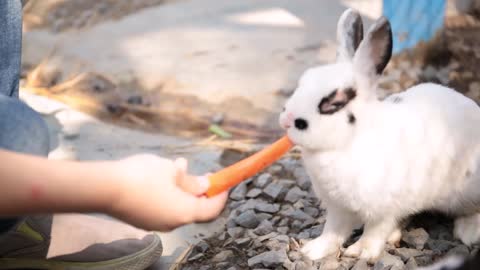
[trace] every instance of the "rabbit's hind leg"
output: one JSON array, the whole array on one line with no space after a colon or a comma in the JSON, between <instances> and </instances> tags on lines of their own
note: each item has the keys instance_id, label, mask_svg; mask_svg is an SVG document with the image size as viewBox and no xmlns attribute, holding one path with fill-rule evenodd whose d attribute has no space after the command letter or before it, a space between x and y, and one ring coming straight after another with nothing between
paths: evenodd
<instances>
[{"instance_id":1,"label":"rabbit's hind leg","mask_svg":"<svg viewBox=\"0 0 480 270\"><path fill-rule=\"evenodd\" d=\"M454 225L454 236L462 241L464 244L469 246L475 243L480 242L480 213L476 213L472 215L459 217L455 220Z\"/></svg>"}]
</instances>

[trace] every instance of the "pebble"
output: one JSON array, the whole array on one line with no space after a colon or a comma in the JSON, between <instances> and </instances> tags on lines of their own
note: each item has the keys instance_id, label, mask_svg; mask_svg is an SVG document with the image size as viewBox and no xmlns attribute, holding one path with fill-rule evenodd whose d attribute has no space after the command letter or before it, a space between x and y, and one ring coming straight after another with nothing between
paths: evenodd
<instances>
[{"instance_id":1,"label":"pebble","mask_svg":"<svg viewBox=\"0 0 480 270\"><path fill-rule=\"evenodd\" d=\"M258 188L263 188L273 180L272 175L269 173L263 173L256 178L254 182L254 186Z\"/></svg>"},{"instance_id":2,"label":"pebble","mask_svg":"<svg viewBox=\"0 0 480 270\"><path fill-rule=\"evenodd\" d=\"M237 245L242 246L248 244L251 240L251 238L247 237L245 238L241 238L237 239L234 241Z\"/></svg>"},{"instance_id":3,"label":"pebble","mask_svg":"<svg viewBox=\"0 0 480 270\"><path fill-rule=\"evenodd\" d=\"M280 206L277 204L273 204L263 201L257 200L255 205L254 208L256 210L261 212L270 213L275 213L279 211L280 210Z\"/></svg>"},{"instance_id":4,"label":"pebble","mask_svg":"<svg viewBox=\"0 0 480 270\"><path fill-rule=\"evenodd\" d=\"M243 228L239 227L234 227L232 228L228 228L227 231L228 235L230 235L230 237L234 238L238 238L238 237L242 236L245 231Z\"/></svg>"},{"instance_id":5,"label":"pebble","mask_svg":"<svg viewBox=\"0 0 480 270\"><path fill-rule=\"evenodd\" d=\"M268 220L272 218L272 215L267 213L258 213L257 216L260 222L264 220Z\"/></svg>"},{"instance_id":6,"label":"pebble","mask_svg":"<svg viewBox=\"0 0 480 270\"><path fill-rule=\"evenodd\" d=\"M243 227L248 228L254 228L259 225L260 222L257 216L253 210L249 210L245 212L234 218L235 223Z\"/></svg>"},{"instance_id":7,"label":"pebble","mask_svg":"<svg viewBox=\"0 0 480 270\"><path fill-rule=\"evenodd\" d=\"M304 168L300 167L298 167L294 169L293 174L296 181L298 185L301 189L306 190L310 188L311 184L311 182Z\"/></svg>"},{"instance_id":8,"label":"pebble","mask_svg":"<svg viewBox=\"0 0 480 270\"><path fill-rule=\"evenodd\" d=\"M281 234L287 234L289 230L289 227L285 226L280 226L282 227L277 227L277 232Z\"/></svg>"},{"instance_id":9,"label":"pebble","mask_svg":"<svg viewBox=\"0 0 480 270\"><path fill-rule=\"evenodd\" d=\"M405 262L411 258L411 257L415 257L423 254L422 251L416 249L404 248L398 248L394 250L394 254L398 256Z\"/></svg>"},{"instance_id":10,"label":"pebble","mask_svg":"<svg viewBox=\"0 0 480 270\"><path fill-rule=\"evenodd\" d=\"M281 214L287 217L289 217L296 220L304 221L308 221L315 220L311 216L307 214L303 211L299 209L287 209L286 211L282 211L282 213Z\"/></svg>"},{"instance_id":11,"label":"pebble","mask_svg":"<svg viewBox=\"0 0 480 270\"><path fill-rule=\"evenodd\" d=\"M402 234L402 239L409 247L414 248L421 250L423 249L429 238L429 234L422 228L418 228Z\"/></svg>"},{"instance_id":12,"label":"pebble","mask_svg":"<svg viewBox=\"0 0 480 270\"><path fill-rule=\"evenodd\" d=\"M297 261L302 259L302 254L300 252L296 251L290 251L288 254L289 259L293 261Z\"/></svg>"},{"instance_id":13,"label":"pebble","mask_svg":"<svg viewBox=\"0 0 480 270\"><path fill-rule=\"evenodd\" d=\"M262 190L258 188L254 188L250 190L246 193L246 197L249 198L254 198L259 196L262 192Z\"/></svg>"},{"instance_id":14,"label":"pebble","mask_svg":"<svg viewBox=\"0 0 480 270\"><path fill-rule=\"evenodd\" d=\"M467 246L463 245L459 245L453 248L448 251L446 256L457 255L459 255L465 257L469 255L470 253L469 248Z\"/></svg>"},{"instance_id":15,"label":"pebble","mask_svg":"<svg viewBox=\"0 0 480 270\"><path fill-rule=\"evenodd\" d=\"M204 255L203 253L199 253L189 258L188 261L195 261L205 256Z\"/></svg>"},{"instance_id":16,"label":"pebble","mask_svg":"<svg viewBox=\"0 0 480 270\"><path fill-rule=\"evenodd\" d=\"M232 191L230 195L230 198L234 200L242 200L244 199L247 192L247 187L245 182L243 182L236 186Z\"/></svg>"},{"instance_id":17,"label":"pebble","mask_svg":"<svg viewBox=\"0 0 480 270\"><path fill-rule=\"evenodd\" d=\"M370 269L368 265L366 260L358 260L355 264L351 270L368 270Z\"/></svg>"},{"instance_id":18,"label":"pebble","mask_svg":"<svg viewBox=\"0 0 480 270\"><path fill-rule=\"evenodd\" d=\"M265 235L271 233L274 229L271 222L267 220L263 220L256 228L254 231L255 234L260 235Z\"/></svg>"},{"instance_id":19,"label":"pebble","mask_svg":"<svg viewBox=\"0 0 480 270\"><path fill-rule=\"evenodd\" d=\"M429 239L425 245L428 249L437 251L441 253L444 253L456 246L456 244L452 242L445 240L443 240Z\"/></svg>"},{"instance_id":20,"label":"pebble","mask_svg":"<svg viewBox=\"0 0 480 270\"><path fill-rule=\"evenodd\" d=\"M279 250L277 251L267 251L249 259L248 260L248 266L252 267L252 266L261 264L262 265L266 267L273 267L283 265L290 262L287 255L285 251Z\"/></svg>"},{"instance_id":21,"label":"pebble","mask_svg":"<svg viewBox=\"0 0 480 270\"><path fill-rule=\"evenodd\" d=\"M304 212L313 217L318 217L318 216L320 212L317 208L313 207L305 207L303 210Z\"/></svg>"},{"instance_id":22,"label":"pebble","mask_svg":"<svg viewBox=\"0 0 480 270\"><path fill-rule=\"evenodd\" d=\"M263 191L265 194L274 200L279 199L279 197L282 193L286 193L287 189L285 186L277 182L272 182L265 187Z\"/></svg>"},{"instance_id":23,"label":"pebble","mask_svg":"<svg viewBox=\"0 0 480 270\"><path fill-rule=\"evenodd\" d=\"M224 262L228 260L228 258L232 257L234 255L232 251L230 250L226 250L222 251L217 254L212 258L212 262Z\"/></svg>"},{"instance_id":24,"label":"pebble","mask_svg":"<svg viewBox=\"0 0 480 270\"><path fill-rule=\"evenodd\" d=\"M261 236L257 238L260 242L263 242L265 240L270 239L274 237L278 236L278 233L274 232L271 232L271 233Z\"/></svg>"},{"instance_id":25,"label":"pebble","mask_svg":"<svg viewBox=\"0 0 480 270\"><path fill-rule=\"evenodd\" d=\"M402 270L406 267L405 266L402 260L398 257L392 255L386 252L384 252L377 262L374 265L373 270L382 270L388 267L391 267L388 269L393 270Z\"/></svg>"},{"instance_id":26,"label":"pebble","mask_svg":"<svg viewBox=\"0 0 480 270\"><path fill-rule=\"evenodd\" d=\"M406 264L406 270L416 270L418 267L417 263L414 257L413 257L409 259L408 260Z\"/></svg>"},{"instance_id":27,"label":"pebble","mask_svg":"<svg viewBox=\"0 0 480 270\"><path fill-rule=\"evenodd\" d=\"M289 202L294 203L298 201L298 200L307 196L309 194L298 187L292 187L287 193L284 200Z\"/></svg>"},{"instance_id":28,"label":"pebble","mask_svg":"<svg viewBox=\"0 0 480 270\"><path fill-rule=\"evenodd\" d=\"M202 240L198 242L195 246L195 250L201 253L203 253L210 247L208 243Z\"/></svg>"}]
</instances>

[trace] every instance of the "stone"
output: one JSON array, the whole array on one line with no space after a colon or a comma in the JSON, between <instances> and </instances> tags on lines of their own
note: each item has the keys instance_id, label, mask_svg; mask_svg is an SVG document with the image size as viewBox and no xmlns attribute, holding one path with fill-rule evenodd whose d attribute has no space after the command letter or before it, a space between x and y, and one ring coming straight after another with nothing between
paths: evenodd
<instances>
[{"instance_id":1,"label":"stone","mask_svg":"<svg viewBox=\"0 0 480 270\"><path fill-rule=\"evenodd\" d=\"M374 265L373 270L382 270L390 266L390 270L402 270L406 267L405 266L403 262L399 257L395 256L392 255L386 252L385 251Z\"/></svg>"},{"instance_id":2,"label":"stone","mask_svg":"<svg viewBox=\"0 0 480 270\"><path fill-rule=\"evenodd\" d=\"M278 224L278 226L282 227L283 226L288 226L289 220L288 218L283 218Z\"/></svg>"},{"instance_id":3,"label":"stone","mask_svg":"<svg viewBox=\"0 0 480 270\"><path fill-rule=\"evenodd\" d=\"M295 220L304 221L310 221L315 220L311 216L307 214L303 211L299 209L288 209L286 210L281 212L282 215L293 219Z\"/></svg>"},{"instance_id":4,"label":"stone","mask_svg":"<svg viewBox=\"0 0 480 270\"><path fill-rule=\"evenodd\" d=\"M247 262L249 267L251 267L257 265L262 265L266 267L271 267L280 266L290 262L286 253L284 250L279 250L275 251L269 251L261 253L254 257L250 258Z\"/></svg>"},{"instance_id":5,"label":"stone","mask_svg":"<svg viewBox=\"0 0 480 270\"><path fill-rule=\"evenodd\" d=\"M282 185L287 189L286 191L296 185L296 182L294 180L288 179L280 179L279 178L278 183Z\"/></svg>"},{"instance_id":6,"label":"stone","mask_svg":"<svg viewBox=\"0 0 480 270\"><path fill-rule=\"evenodd\" d=\"M272 218L272 215L267 213L258 213L257 216L260 222L264 220L268 220Z\"/></svg>"},{"instance_id":7,"label":"stone","mask_svg":"<svg viewBox=\"0 0 480 270\"><path fill-rule=\"evenodd\" d=\"M414 257L419 256L423 254L420 250L407 248L396 248L398 249L394 249L394 254L398 256L405 262L408 260L412 257Z\"/></svg>"},{"instance_id":8,"label":"stone","mask_svg":"<svg viewBox=\"0 0 480 270\"><path fill-rule=\"evenodd\" d=\"M406 270L416 270L418 267L417 263L414 257L409 258L406 264Z\"/></svg>"},{"instance_id":9,"label":"stone","mask_svg":"<svg viewBox=\"0 0 480 270\"><path fill-rule=\"evenodd\" d=\"M285 226L280 226L282 227L277 227L277 231L278 233L286 235L289 231L289 227Z\"/></svg>"},{"instance_id":10,"label":"stone","mask_svg":"<svg viewBox=\"0 0 480 270\"><path fill-rule=\"evenodd\" d=\"M259 175L254 182L254 186L258 188L263 188L267 185L272 182L273 178L271 174L269 173L264 173L260 175Z\"/></svg>"},{"instance_id":11,"label":"stone","mask_svg":"<svg viewBox=\"0 0 480 270\"><path fill-rule=\"evenodd\" d=\"M320 236L323 231L324 226L325 225L322 224L314 226L309 229L310 231L310 237L315 238L319 236Z\"/></svg>"},{"instance_id":12,"label":"stone","mask_svg":"<svg viewBox=\"0 0 480 270\"><path fill-rule=\"evenodd\" d=\"M320 265L319 269L326 270L338 270L340 267L340 263L338 259L334 256L329 256L327 257L326 257L320 261Z\"/></svg>"},{"instance_id":13,"label":"stone","mask_svg":"<svg viewBox=\"0 0 480 270\"><path fill-rule=\"evenodd\" d=\"M244 212L235 218L234 221L239 225L246 228L255 228L260 222L258 218L253 210L249 210L245 212Z\"/></svg>"},{"instance_id":14,"label":"stone","mask_svg":"<svg viewBox=\"0 0 480 270\"><path fill-rule=\"evenodd\" d=\"M351 270L368 270L371 268L368 265L366 260L358 260L355 264Z\"/></svg>"},{"instance_id":15,"label":"stone","mask_svg":"<svg viewBox=\"0 0 480 270\"><path fill-rule=\"evenodd\" d=\"M231 264L228 262L220 262L221 263L217 263L215 266L217 267L214 269L224 269Z\"/></svg>"},{"instance_id":16,"label":"stone","mask_svg":"<svg viewBox=\"0 0 480 270\"><path fill-rule=\"evenodd\" d=\"M292 269L293 270L310 270L313 268L305 262L301 261L296 261L298 262L294 262Z\"/></svg>"},{"instance_id":17,"label":"stone","mask_svg":"<svg viewBox=\"0 0 480 270\"><path fill-rule=\"evenodd\" d=\"M271 220L272 224L276 225L282 218L283 217L281 217L277 215L278 216L274 216Z\"/></svg>"},{"instance_id":18,"label":"stone","mask_svg":"<svg viewBox=\"0 0 480 270\"><path fill-rule=\"evenodd\" d=\"M424 254L420 256L416 257L415 256L416 263L420 266L424 266L429 265L433 263L433 251L432 254Z\"/></svg>"},{"instance_id":19,"label":"stone","mask_svg":"<svg viewBox=\"0 0 480 270\"><path fill-rule=\"evenodd\" d=\"M445 240L429 239L425 245L428 249L440 252L440 253L444 253L456 246L456 244L452 242Z\"/></svg>"},{"instance_id":20,"label":"stone","mask_svg":"<svg viewBox=\"0 0 480 270\"><path fill-rule=\"evenodd\" d=\"M295 171L293 170L299 166L299 162L298 164L297 160L290 158L286 157L288 158L281 159L279 162L283 167L283 169L290 172Z\"/></svg>"},{"instance_id":21,"label":"stone","mask_svg":"<svg viewBox=\"0 0 480 270\"><path fill-rule=\"evenodd\" d=\"M247 237L245 238L241 238L234 240L235 243L240 246L247 245L249 242L250 244L251 239Z\"/></svg>"},{"instance_id":22,"label":"stone","mask_svg":"<svg viewBox=\"0 0 480 270\"><path fill-rule=\"evenodd\" d=\"M230 198L233 200L242 200L244 199L247 192L247 187L245 182L242 182L234 188L230 194Z\"/></svg>"},{"instance_id":23,"label":"stone","mask_svg":"<svg viewBox=\"0 0 480 270\"><path fill-rule=\"evenodd\" d=\"M212 262L216 262L215 263L219 262L223 262L227 261L230 257L234 256L233 252L230 250L224 250L218 253L212 258Z\"/></svg>"},{"instance_id":24,"label":"stone","mask_svg":"<svg viewBox=\"0 0 480 270\"><path fill-rule=\"evenodd\" d=\"M201 253L203 253L210 247L208 243L202 240L198 242L195 246L195 250Z\"/></svg>"},{"instance_id":25,"label":"stone","mask_svg":"<svg viewBox=\"0 0 480 270\"><path fill-rule=\"evenodd\" d=\"M302 255L299 251L290 251L288 254L289 259L292 261L294 261L301 260L303 256Z\"/></svg>"},{"instance_id":26,"label":"stone","mask_svg":"<svg viewBox=\"0 0 480 270\"><path fill-rule=\"evenodd\" d=\"M469 256L470 252L468 247L464 245L459 245L453 248L448 251L446 256L458 255L461 256L465 257Z\"/></svg>"},{"instance_id":27,"label":"stone","mask_svg":"<svg viewBox=\"0 0 480 270\"><path fill-rule=\"evenodd\" d=\"M189 258L188 257L188 261L195 261L205 256L204 255L203 253L199 253L195 255Z\"/></svg>"},{"instance_id":28,"label":"stone","mask_svg":"<svg viewBox=\"0 0 480 270\"><path fill-rule=\"evenodd\" d=\"M224 232L223 232L219 234L217 238L218 240L223 241L226 239L226 235L228 235Z\"/></svg>"},{"instance_id":29,"label":"stone","mask_svg":"<svg viewBox=\"0 0 480 270\"><path fill-rule=\"evenodd\" d=\"M253 199L250 199L236 209L240 212L243 212L252 209L254 209L256 204L258 203L258 200Z\"/></svg>"},{"instance_id":30,"label":"stone","mask_svg":"<svg viewBox=\"0 0 480 270\"><path fill-rule=\"evenodd\" d=\"M294 169L293 174L299 187L304 190L308 190L310 188L311 184L310 180L305 170L306 169L300 168L302 167L298 167Z\"/></svg>"},{"instance_id":31,"label":"stone","mask_svg":"<svg viewBox=\"0 0 480 270\"><path fill-rule=\"evenodd\" d=\"M237 268L233 266L227 269L228 270L237 270Z\"/></svg>"},{"instance_id":32,"label":"stone","mask_svg":"<svg viewBox=\"0 0 480 270\"><path fill-rule=\"evenodd\" d=\"M245 203L245 201L231 201L228 206L229 209L235 209L239 207L241 205Z\"/></svg>"},{"instance_id":33,"label":"stone","mask_svg":"<svg viewBox=\"0 0 480 270\"><path fill-rule=\"evenodd\" d=\"M290 241L289 237L286 235L279 235L273 238L275 239L282 243L287 243L287 245Z\"/></svg>"},{"instance_id":34,"label":"stone","mask_svg":"<svg viewBox=\"0 0 480 270\"><path fill-rule=\"evenodd\" d=\"M254 188L250 190L249 190L246 195L247 198L255 198L259 196L262 192L262 190L258 188Z\"/></svg>"},{"instance_id":35,"label":"stone","mask_svg":"<svg viewBox=\"0 0 480 270\"><path fill-rule=\"evenodd\" d=\"M310 237L310 233L307 231L302 231L304 232L300 232L297 236L298 239L309 239Z\"/></svg>"},{"instance_id":36,"label":"stone","mask_svg":"<svg viewBox=\"0 0 480 270\"><path fill-rule=\"evenodd\" d=\"M305 207L305 206L302 200L299 200L297 201L293 204L293 207L296 209L304 209Z\"/></svg>"},{"instance_id":37,"label":"stone","mask_svg":"<svg viewBox=\"0 0 480 270\"><path fill-rule=\"evenodd\" d=\"M427 232L422 228L418 228L407 232L402 235L402 241L404 241L408 246L409 247L421 250L422 249L423 249L429 238L429 236Z\"/></svg>"},{"instance_id":38,"label":"stone","mask_svg":"<svg viewBox=\"0 0 480 270\"><path fill-rule=\"evenodd\" d=\"M230 237L234 238L238 238L242 236L244 232L244 229L240 227L231 227L233 228L228 228L227 231L228 235L230 235Z\"/></svg>"},{"instance_id":39,"label":"stone","mask_svg":"<svg viewBox=\"0 0 480 270\"><path fill-rule=\"evenodd\" d=\"M292 187L287 193L284 199L285 201L293 203L297 202L298 200L307 196L309 194L298 187Z\"/></svg>"},{"instance_id":40,"label":"stone","mask_svg":"<svg viewBox=\"0 0 480 270\"><path fill-rule=\"evenodd\" d=\"M306 207L302 210L306 213L311 216L315 218L319 216L320 210L319 212L318 208L312 207Z\"/></svg>"},{"instance_id":41,"label":"stone","mask_svg":"<svg viewBox=\"0 0 480 270\"><path fill-rule=\"evenodd\" d=\"M279 198L282 193L286 193L287 188L281 184L277 182L272 182L265 187L263 191L265 194L274 200L279 199Z\"/></svg>"},{"instance_id":42,"label":"stone","mask_svg":"<svg viewBox=\"0 0 480 270\"><path fill-rule=\"evenodd\" d=\"M279 233L273 232L270 233L262 236L260 236L256 239L259 240L260 242L264 242L262 241L273 238L279 235L277 234Z\"/></svg>"},{"instance_id":43,"label":"stone","mask_svg":"<svg viewBox=\"0 0 480 270\"><path fill-rule=\"evenodd\" d=\"M200 266L199 270L208 270L212 269L210 265L204 265Z\"/></svg>"},{"instance_id":44,"label":"stone","mask_svg":"<svg viewBox=\"0 0 480 270\"><path fill-rule=\"evenodd\" d=\"M269 167L269 171L270 173L276 175L274 174L278 174L282 172L282 167L280 165L276 164L273 165Z\"/></svg>"},{"instance_id":45,"label":"stone","mask_svg":"<svg viewBox=\"0 0 480 270\"><path fill-rule=\"evenodd\" d=\"M261 212L270 213L275 213L279 211L280 210L280 206L277 204L273 204L266 202L262 200L257 200L257 202L254 207L254 209Z\"/></svg>"},{"instance_id":46,"label":"stone","mask_svg":"<svg viewBox=\"0 0 480 270\"><path fill-rule=\"evenodd\" d=\"M255 228L254 233L258 235L265 235L271 233L274 229L271 222L267 220L264 220Z\"/></svg>"}]
</instances>

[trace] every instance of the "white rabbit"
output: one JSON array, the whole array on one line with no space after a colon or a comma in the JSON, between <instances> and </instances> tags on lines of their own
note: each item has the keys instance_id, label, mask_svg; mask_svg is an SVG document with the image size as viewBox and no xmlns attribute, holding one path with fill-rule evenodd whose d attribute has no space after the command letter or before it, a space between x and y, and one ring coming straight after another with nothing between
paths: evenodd
<instances>
[{"instance_id":1,"label":"white rabbit","mask_svg":"<svg viewBox=\"0 0 480 270\"><path fill-rule=\"evenodd\" d=\"M358 13L352 10L346 10L338 22L338 50L336 63L312 68L306 71L299 81L298 87L286 104L279 121L291 140L300 147L305 166L312 181L315 192L327 210L327 218L322 235L306 244L301 251L312 259L318 259L339 251L342 244L355 229L364 225L364 232L360 239L345 250L344 255L375 261L383 250L386 242L399 242L401 237L400 221L415 213L426 210L439 210L456 217L454 233L462 242L469 245L480 240L480 173L478 167L480 160L480 109L474 101L451 89L431 83L421 84L380 101L377 96L377 80L390 59L392 47L392 34L388 20L383 17L377 20L368 31L364 40L362 22Z\"/></svg>"}]
</instances>

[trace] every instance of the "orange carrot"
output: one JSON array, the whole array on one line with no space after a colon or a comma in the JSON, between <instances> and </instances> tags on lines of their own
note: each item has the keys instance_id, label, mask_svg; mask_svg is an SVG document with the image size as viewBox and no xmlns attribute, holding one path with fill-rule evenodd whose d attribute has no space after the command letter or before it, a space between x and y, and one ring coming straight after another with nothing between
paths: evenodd
<instances>
[{"instance_id":1,"label":"orange carrot","mask_svg":"<svg viewBox=\"0 0 480 270\"><path fill-rule=\"evenodd\" d=\"M292 148L293 144L287 136L283 136L282 138L257 153L238 162L215 173L208 176L210 184L210 188L206 193L207 197L212 197L238 184L244 180L251 177L273 163Z\"/></svg>"}]
</instances>

